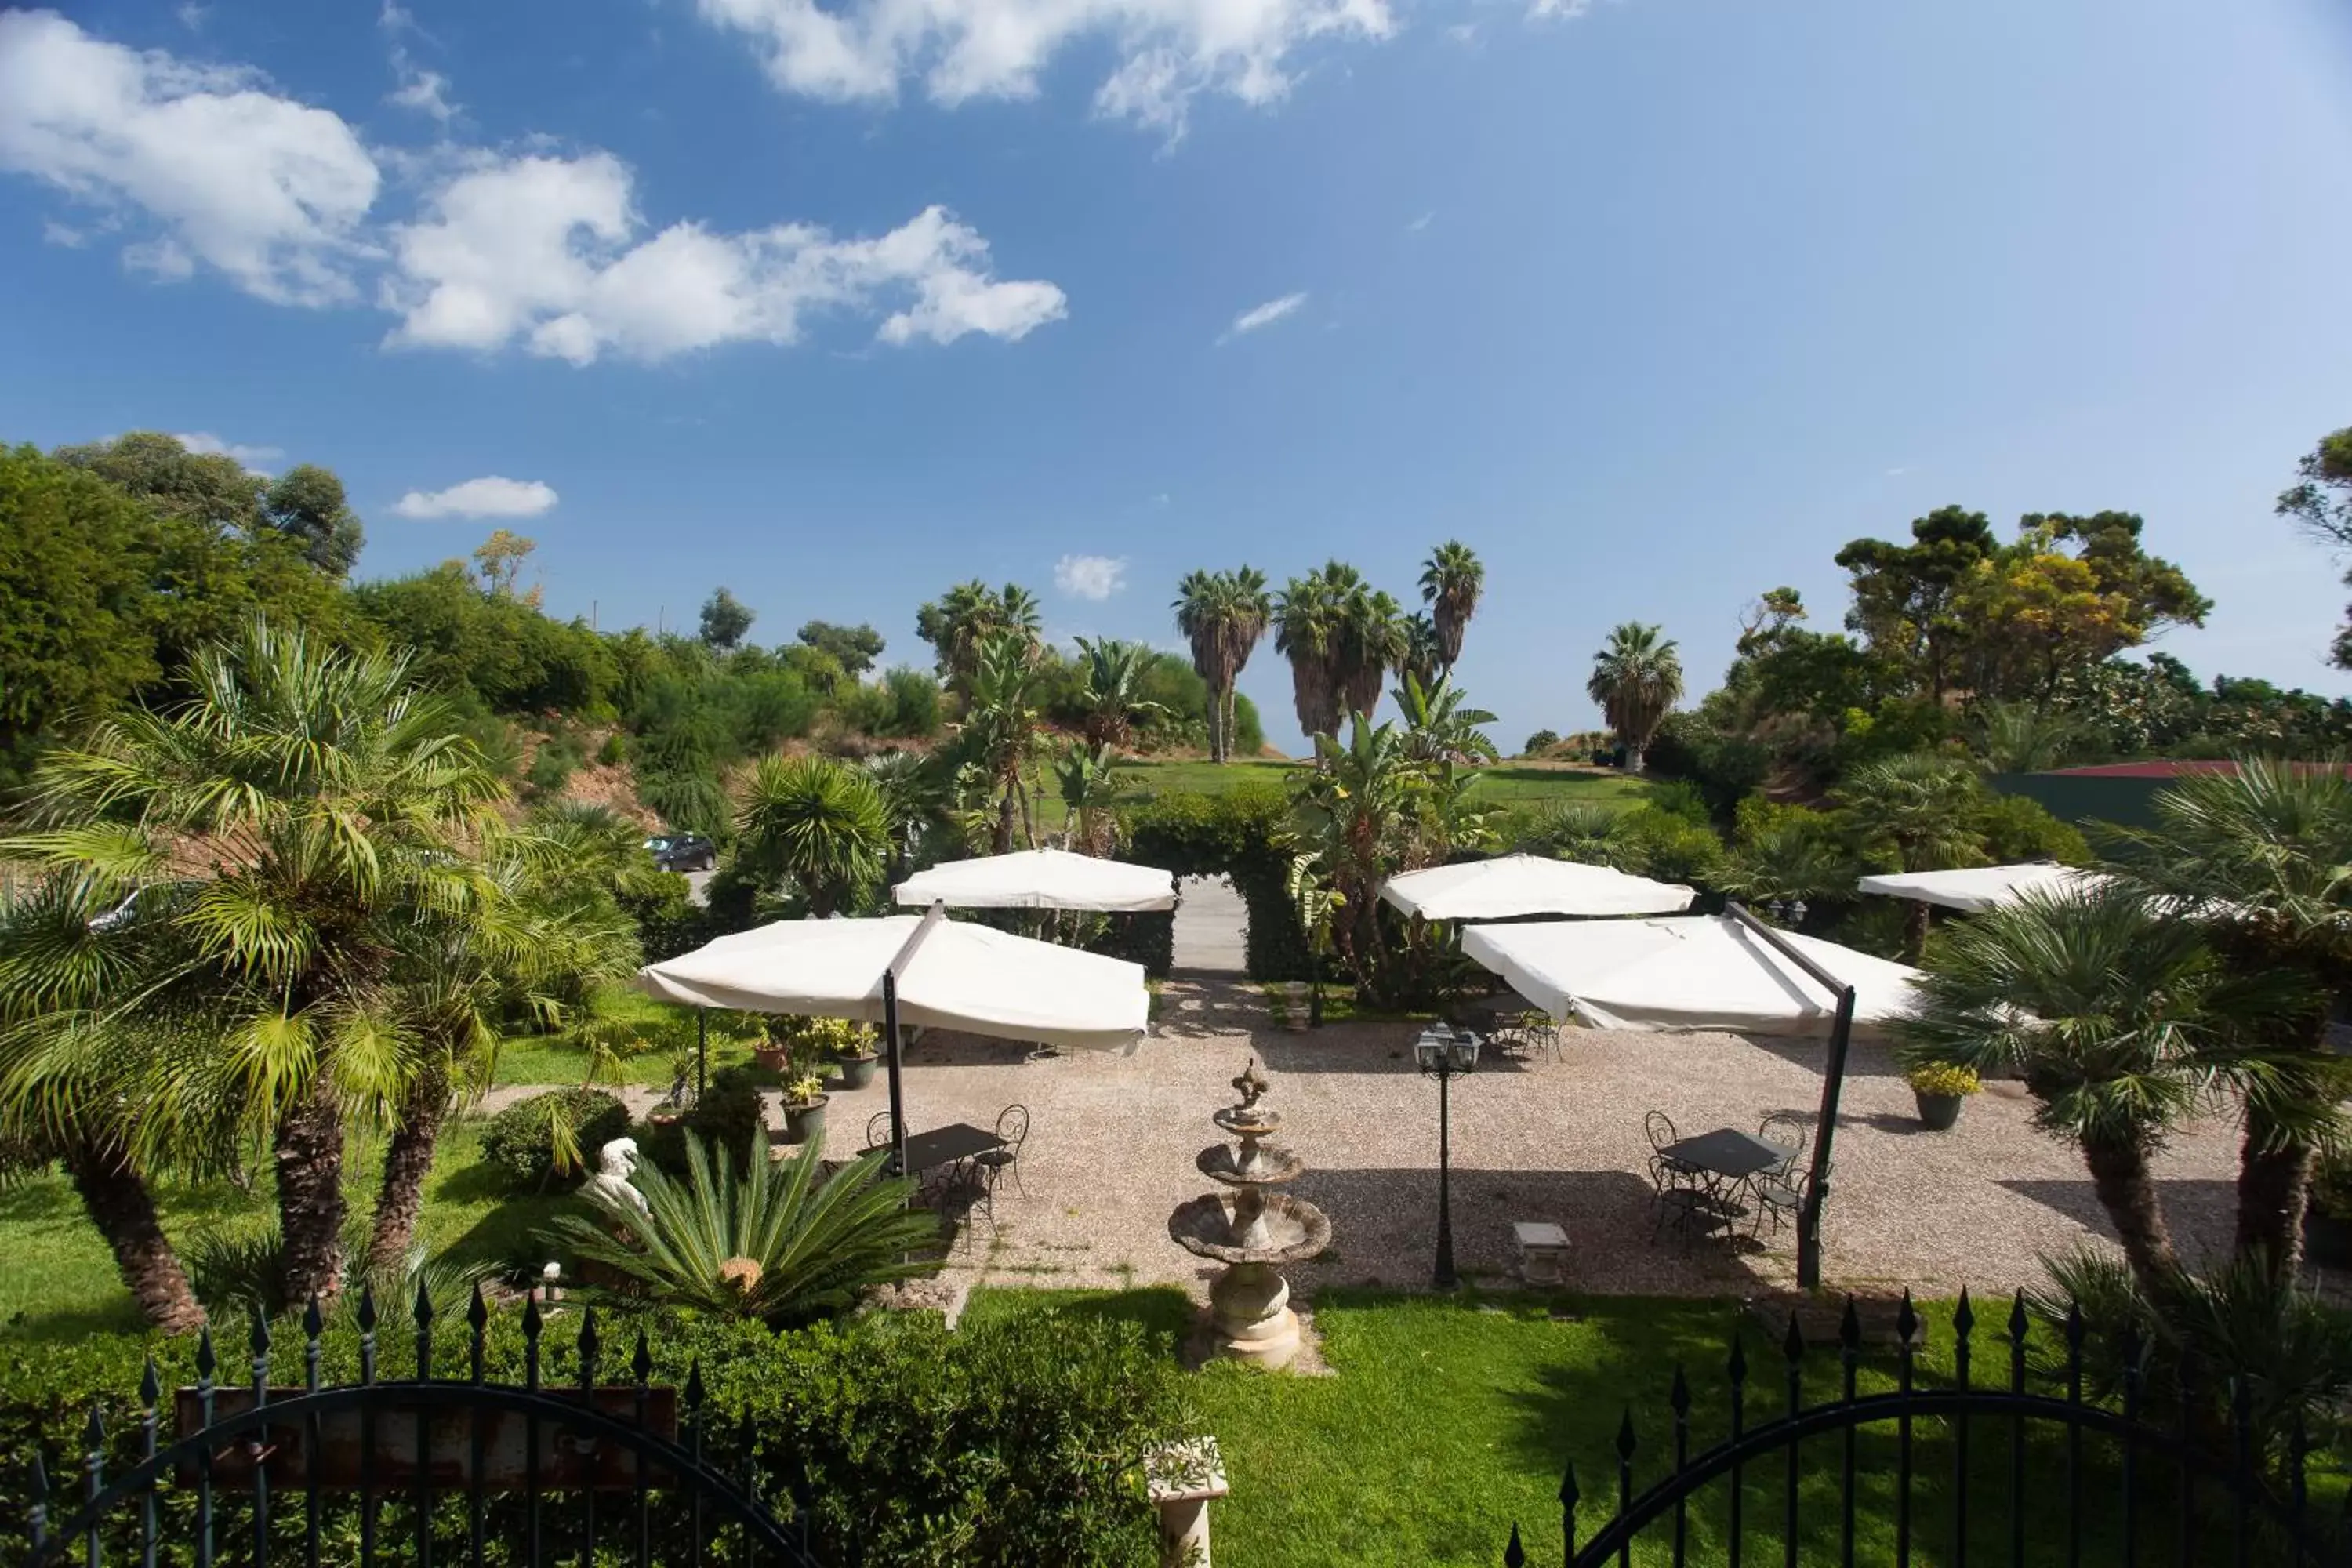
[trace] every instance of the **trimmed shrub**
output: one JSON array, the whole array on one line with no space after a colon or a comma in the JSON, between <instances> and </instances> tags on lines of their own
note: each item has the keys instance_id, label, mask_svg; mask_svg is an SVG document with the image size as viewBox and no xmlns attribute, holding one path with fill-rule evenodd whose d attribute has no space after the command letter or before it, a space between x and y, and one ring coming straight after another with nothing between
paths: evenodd
<instances>
[{"instance_id":1,"label":"trimmed shrub","mask_svg":"<svg viewBox=\"0 0 2352 1568\"><path fill-rule=\"evenodd\" d=\"M493 1116L484 1132L481 1147L484 1161L504 1173L516 1185L539 1190L559 1174L578 1174L581 1167L592 1165L602 1144L627 1134L630 1118L622 1101L604 1089L572 1088L551 1091L519 1101ZM561 1169L558 1119L570 1144L577 1150L580 1166Z\"/></svg>"},{"instance_id":2,"label":"trimmed shrub","mask_svg":"<svg viewBox=\"0 0 2352 1568\"><path fill-rule=\"evenodd\" d=\"M1289 817L1288 796L1280 785L1253 782L1220 795L1173 791L1129 811L1123 821L1132 859L1184 876L1229 874L1247 906L1246 962L1249 977L1258 981L1305 979L1310 971L1305 936L1286 885L1292 853L1283 843Z\"/></svg>"}]
</instances>

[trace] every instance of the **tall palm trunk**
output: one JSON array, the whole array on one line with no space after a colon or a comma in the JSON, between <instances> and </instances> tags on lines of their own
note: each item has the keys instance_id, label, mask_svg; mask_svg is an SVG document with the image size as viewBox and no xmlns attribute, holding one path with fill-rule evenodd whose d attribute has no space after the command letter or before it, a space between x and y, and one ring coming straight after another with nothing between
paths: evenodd
<instances>
[{"instance_id":1,"label":"tall palm trunk","mask_svg":"<svg viewBox=\"0 0 2352 1568\"><path fill-rule=\"evenodd\" d=\"M380 1281L395 1277L405 1267L424 1200L424 1190L448 1109L448 1089L445 1075L437 1071L427 1073L414 1089L403 1110L402 1122L388 1140L384 1156L382 1186L375 1205L365 1265L369 1274Z\"/></svg>"},{"instance_id":2,"label":"tall palm trunk","mask_svg":"<svg viewBox=\"0 0 2352 1568\"><path fill-rule=\"evenodd\" d=\"M145 1183L119 1149L97 1146L77 1139L63 1151L63 1162L89 1216L112 1250L121 1277L149 1322L169 1333L193 1332L205 1322L205 1314L167 1236Z\"/></svg>"},{"instance_id":3,"label":"tall palm trunk","mask_svg":"<svg viewBox=\"0 0 2352 1568\"><path fill-rule=\"evenodd\" d=\"M2237 1181L2236 1250L2242 1258L2262 1257L2267 1269L2277 1279L2294 1279L2301 1261L2303 1224L2315 1151L2300 1137L2282 1136L2263 1117L2249 1114Z\"/></svg>"},{"instance_id":4,"label":"tall palm trunk","mask_svg":"<svg viewBox=\"0 0 2352 1568\"><path fill-rule=\"evenodd\" d=\"M1914 899L1905 901L1903 946L1904 962L1916 965L1921 961L1930 922L1930 908L1925 901Z\"/></svg>"},{"instance_id":5,"label":"tall palm trunk","mask_svg":"<svg viewBox=\"0 0 2352 1568\"><path fill-rule=\"evenodd\" d=\"M2084 1156L2094 1181L2095 1193L2116 1228L2126 1259L2143 1285L2154 1289L2178 1269L2174 1250L2144 1149L2134 1142L2084 1142Z\"/></svg>"},{"instance_id":6,"label":"tall palm trunk","mask_svg":"<svg viewBox=\"0 0 2352 1568\"><path fill-rule=\"evenodd\" d=\"M323 1069L319 1071L306 1095L281 1119L274 1151L283 1247L282 1263L289 1301L331 1299L341 1288L343 1268L341 1231L347 1212L341 1184L344 1142L340 1111Z\"/></svg>"},{"instance_id":7,"label":"tall palm trunk","mask_svg":"<svg viewBox=\"0 0 2352 1568\"><path fill-rule=\"evenodd\" d=\"M1014 787L1010 784L1006 784L1000 804L997 821L992 842L992 853L1002 855L1012 851L1017 808Z\"/></svg>"}]
</instances>

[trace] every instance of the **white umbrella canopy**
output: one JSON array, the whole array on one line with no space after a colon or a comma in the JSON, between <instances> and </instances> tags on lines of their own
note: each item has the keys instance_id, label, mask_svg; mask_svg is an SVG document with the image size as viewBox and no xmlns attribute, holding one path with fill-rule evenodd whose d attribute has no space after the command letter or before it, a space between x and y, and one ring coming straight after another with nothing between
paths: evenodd
<instances>
[{"instance_id":1,"label":"white umbrella canopy","mask_svg":"<svg viewBox=\"0 0 2352 1568\"><path fill-rule=\"evenodd\" d=\"M1057 849L1045 848L947 862L918 873L893 889L898 904L927 908L940 902L957 908L1055 909L1103 912L1134 912L1172 910L1177 902L1173 876L1169 871Z\"/></svg>"},{"instance_id":2,"label":"white umbrella canopy","mask_svg":"<svg viewBox=\"0 0 2352 1568\"><path fill-rule=\"evenodd\" d=\"M1390 879L1381 889L1382 899L1403 912L1433 921L1500 920L1532 915L1617 916L1677 913L1688 908L1696 894L1690 887L1655 881L1607 868L1526 854L1513 855L1408 872Z\"/></svg>"},{"instance_id":3,"label":"white umbrella canopy","mask_svg":"<svg viewBox=\"0 0 2352 1568\"><path fill-rule=\"evenodd\" d=\"M2101 886L2109 879L2105 874L2046 862L2037 862L1980 868L1865 876L1859 880L1857 890L1933 904L1974 914L2011 902L2030 892L2067 892Z\"/></svg>"},{"instance_id":4,"label":"white umbrella canopy","mask_svg":"<svg viewBox=\"0 0 2352 1568\"><path fill-rule=\"evenodd\" d=\"M1696 1030L1827 1037L1834 1020L1836 998L1741 923L1727 917L1686 918L1472 926L1463 932L1463 951L1556 1018L1577 1017L1592 1027L1636 1030ZM1916 970L1831 942L1782 931L1790 944L1856 990L1855 1024L1882 1025L1909 1008Z\"/></svg>"},{"instance_id":5,"label":"white umbrella canopy","mask_svg":"<svg viewBox=\"0 0 2352 1568\"><path fill-rule=\"evenodd\" d=\"M1009 934L969 922L938 921L897 974L901 1025L949 1029L1071 1048L1133 1050L1146 1030L1150 999L1141 965ZM907 915L875 919L786 921L717 940L693 952L640 969L635 985L653 996L694 1006L838 1017L878 1024L884 1020L883 976L925 917Z\"/></svg>"}]
</instances>

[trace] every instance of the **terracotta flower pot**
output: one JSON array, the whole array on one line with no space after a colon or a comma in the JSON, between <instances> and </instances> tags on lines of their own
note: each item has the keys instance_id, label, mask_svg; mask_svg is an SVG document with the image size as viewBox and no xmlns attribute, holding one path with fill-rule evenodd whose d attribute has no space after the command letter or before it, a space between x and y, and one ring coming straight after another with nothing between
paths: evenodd
<instances>
[{"instance_id":1,"label":"terracotta flower pot","mask_svg":"<svg viewBox=\"0 0 2352 1568\"><path fill-rule=\"evenodd\" d=\"M752 1047L751 1055L754 1066L763 1070L781 1071L786 1064L788 1053L784 1047L762 1044Z\"/></svg>"}]
</instances>

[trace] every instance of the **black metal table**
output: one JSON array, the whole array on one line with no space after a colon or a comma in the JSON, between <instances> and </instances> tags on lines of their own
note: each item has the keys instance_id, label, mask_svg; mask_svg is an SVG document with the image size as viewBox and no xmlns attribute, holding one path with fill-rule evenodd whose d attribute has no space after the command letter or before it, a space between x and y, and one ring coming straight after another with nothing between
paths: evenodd
<instances>
[{"instance_id":1,"label":"black metal table","mask_svg":"<svg viewBox=\"0 0 2352 1568\"><path fill-rule=\"evenodd\" d=\"M1680 1141L1658 1152L1662 1158L1736 1184L1767 1170L1781 1167L1795 1158L1798 1150L1733 1128L1723 1128Z\"/></svg>"},{"instance_id":2,"label":"black metal table","mask_svg":"<svg viewBox=\"0 0 2352 1568\"><path fill-rule=\"evenodd\" d=\"M921 1182L927 1172L942 1169L951 1169L1003 1145L1003 1141L994 1130L960 1122L909 1136L905 1142L906 1173Z\"/></svg>"}]
</instances>

